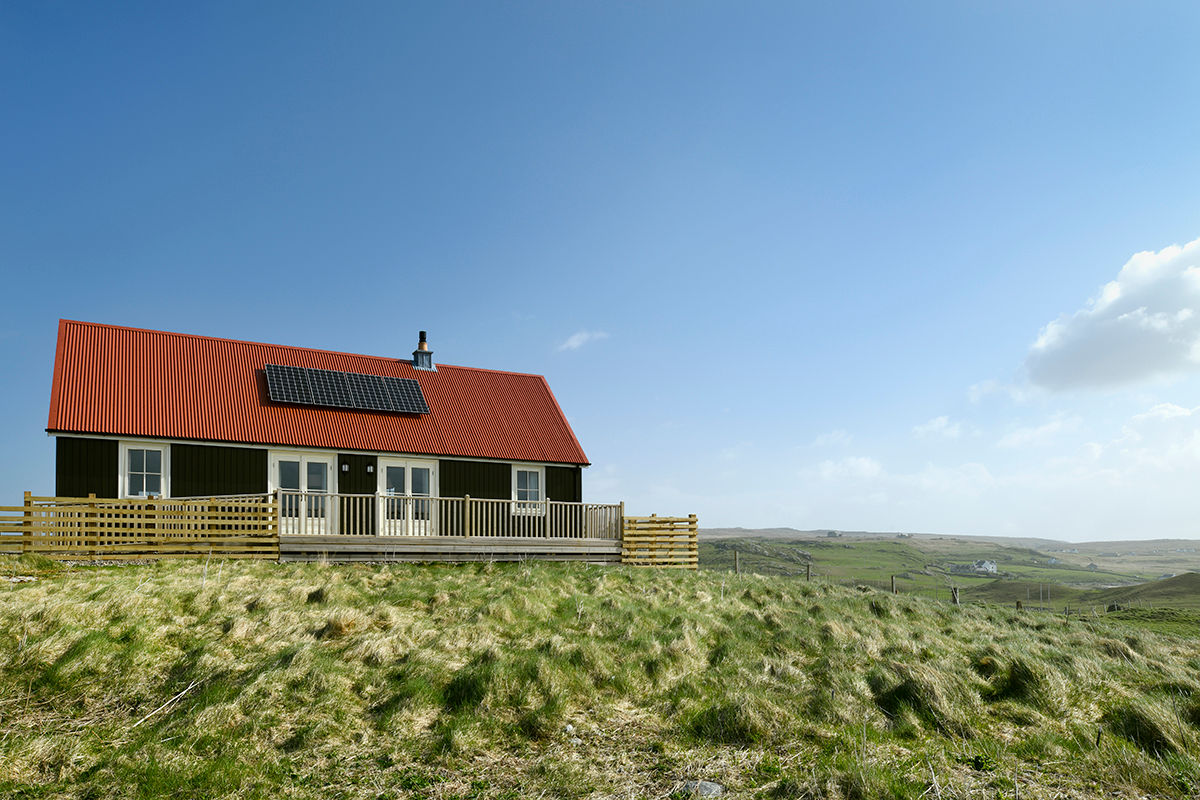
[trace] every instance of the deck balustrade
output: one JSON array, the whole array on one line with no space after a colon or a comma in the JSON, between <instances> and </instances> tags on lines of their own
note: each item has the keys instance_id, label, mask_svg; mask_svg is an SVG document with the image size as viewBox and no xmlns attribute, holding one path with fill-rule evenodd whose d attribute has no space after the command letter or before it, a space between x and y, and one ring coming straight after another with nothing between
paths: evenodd
<instances>
[{"instance_id":1,"label":"deck balustrade","mask_svg":"<svg viewBox=\"0 0 1200 800\"><path fill-rule=\"evenodd\" d=\"M622 506L618 504L597 504L548 500L534 501L387 495L322 493L278 490L279 533L283 536L321 535L518 537L620 539L622 534Z\"/></svg>"}]
</instances>

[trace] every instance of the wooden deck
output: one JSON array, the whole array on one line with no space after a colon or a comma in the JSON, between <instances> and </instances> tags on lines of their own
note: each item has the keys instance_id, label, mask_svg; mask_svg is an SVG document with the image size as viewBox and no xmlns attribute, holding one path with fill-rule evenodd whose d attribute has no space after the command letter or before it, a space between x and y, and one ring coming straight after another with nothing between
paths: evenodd
<instances>
[{"instance_id":1,"label":"wooden deck","mask_svg":"<svg viewBox=\"0 0 1200 800\"><path fill-rule=\"evenodd\" d=\"M622 545L620 540L595 538L451 536L402 536L310 535L280 535L279 540L279 561L400 561L421 562L444 561L471 561L576 560L594 563L621 563Z\"/></svg>"},{"instance_id":2,"label":"wooden deck","mask_svg":"<svg viewBox=\"0 0 1200 800\"><path fill-rule=\"evenodd\" d=\"M625 517L623 504L597 504L572 502L296 493L205 498L135 498L125 499L34 497L27 491L22 506L0 507L0 553L34 553L65 560L136 560L166 558L260 558L284 561L569 561L697 569L697 517Z\"/></svg>"}]
</instances>

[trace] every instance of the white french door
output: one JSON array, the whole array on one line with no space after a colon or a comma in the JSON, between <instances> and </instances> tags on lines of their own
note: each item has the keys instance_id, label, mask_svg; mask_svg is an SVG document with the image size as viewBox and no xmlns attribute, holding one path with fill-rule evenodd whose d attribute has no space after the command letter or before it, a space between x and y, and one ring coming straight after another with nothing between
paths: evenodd
<instances>
[{"instance_id":1,"label":"white french door","mask_svg":"<svg viewBox=\"0 0 1200 800\"><path fill-rule=\"evenodd\" d=\"M379 509L377 514L380 535L435 535L437 531L435 502L430 498L437 496L437 480L436 462L393 458L380 458L378 462L378 479Z\"/></svg>"},{"instance_id":2,"label":"white french door","mask_svg":"<svg viewBox=\"0 0 1200 800\"><path fill-rule=\"evenodd\" d=\"M272 480L272 489L279 489L279 506L280 534L328 534L336 532L336 507L328 495L333 494L334 456L272 453L270 472Z\"/></svg>"}]
</instances>

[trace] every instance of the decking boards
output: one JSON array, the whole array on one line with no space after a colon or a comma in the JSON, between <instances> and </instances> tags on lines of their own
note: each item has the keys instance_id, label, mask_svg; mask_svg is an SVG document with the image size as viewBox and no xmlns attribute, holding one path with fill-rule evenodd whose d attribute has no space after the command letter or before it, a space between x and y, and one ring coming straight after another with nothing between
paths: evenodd
<instances>
[{"instance_id":1,"label":"decking boards","mask_svg":"<svg viewBox=\"0 0 1200 800\"><path fill-rule=\"evenodd\" d=\"M502 561L541 560L564 561L576 560L597 563L621 563L622 548L620 540L594 538L446 536L281 535L279 543L279 561Z\"/></svg>"}]
</instances>

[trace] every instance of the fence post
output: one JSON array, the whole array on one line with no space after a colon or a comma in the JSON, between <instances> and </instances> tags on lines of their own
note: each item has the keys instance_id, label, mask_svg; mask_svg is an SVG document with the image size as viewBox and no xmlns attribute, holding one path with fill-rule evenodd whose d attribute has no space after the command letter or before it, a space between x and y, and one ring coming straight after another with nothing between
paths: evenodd
<instances>
[{"instance_id":1,"label":"fence post","mask_svg":"<svg viewBox=\"0 0 1200 800\"><path fill-rule=\"evenodd\" d=\"M623 542L624 538L625 520L625 503L622 499L620 503L619 514L619 518L617 521L617 531L619 540Z\"/></svg>"},{"instance_id":2,"label":"fence post","mask_svg":"<svg viewBox=\"0 0 1200 800\"><path fill-rule=\"evenodd\" d=\"M88 493L88 511L84 513L83 529L84 544L90 538L94 540L94 550L93 555L98 555L101 539L97 517L96 502L96 493ZM88 530L91 528L95 528L95 530Z\"/></svg>"},{"instance_id":3,"label":"fence post","mask_svg":"<svg viewBox=\"0 0 1200 800\"><path fill-rule=\"evenodd\" d=\"M896 596L897 593L896 576L892 574L891 579L891 593Z\"/></svg>"},{"instance_id":4,"label":"fence post","mask_svg":"<svg viewBox=\"0 0 1200 800\"><path fill-rule=\"evenodd\" d=\"M811 581L811 561L806 564L806 581Z\"/></svg>"},{"instance_id":5,"label":"fence post","mask_svg":"<svg viewBox=\"0 0 1200 800\"><path fill-rule=\"evenodd\" d=\"M956 606L960 604L959 597L959 591L958 587L951 587L951 596L952 604Z\"/></svg>"},{"instance_id":6,"label":"fence post","mask_svg":"<svg viewBox=\"0 0 1200 800\"><path fill-rule=\"evenodd\" d=\"M32 500L30 491L24 491L23 508L23 528L25 528L22 538L22 552L26 552L32 549L32 544L31 538L33 534L32 529Z\"/></svg>"},{"instance_id":7,"label":"fence post","mask_svg":"<svg viewBox=\"0 0 1200 800\"><path fill-rule=\"evenodd\" d=\"M734 562L735 574L740 574L740 566L739 553L735 549L734 554Z\"/></svg>"},{"instance_id":8,"label":"fence post","mask_svg":"<svg viewBox=\"0 0 1200 800\"><path fill-rule=\"evenodd\" d=\"M546 520L544 528L545 532L545 538L552 538L552 513L551 500L547 495L545 502L545 518Z\"/></svg>"},{"instance_id":9,"label":"fence post","mask_svg":"<svg viewBox=\"0 0 1200 800\"><path fill-rule=\"evenodd\" d=\"M464 495L464 513L463 517L464 521L464 525L463 536L472 536L471 499L469 494L466 495Z\"/></svg>"}]
</instances>

